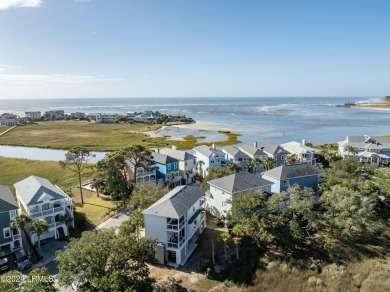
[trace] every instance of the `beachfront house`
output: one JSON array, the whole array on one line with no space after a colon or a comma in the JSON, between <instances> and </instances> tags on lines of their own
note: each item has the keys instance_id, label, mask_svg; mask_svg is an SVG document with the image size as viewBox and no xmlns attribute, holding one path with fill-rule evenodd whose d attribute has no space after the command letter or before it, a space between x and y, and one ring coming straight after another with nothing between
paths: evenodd
<instances>
[{"instance_id":1,"label":"beachfront house","mask_svg":"<svg viewBox=\"0 0 390 292\"><path fill-rule=\"evenodd\" d=\"M25 112L25 113L26 118L28 118L32 120L37 121L41 120L42 116L40 111L33 111L29 112Z\"/></svg>"},{"instance_id":2,"label":"beachfront house","mask_svg":"<svg viewBox=\"0 0 390 292\"><path fill-rule=\"evenodd\" d=\"M5 114L0 115L0 125L11 126L16 126L18 122L18 117L16 115L8 113L3 113Z\"/></svg>"},{"instance_id":3,"label":"beachfront house","mask_svg":"<svg viewBox=\"0 0 390 292\"><path fill-rule=\"evenodd\" d=\"M228 214L231 208L231 201L234 195L246 193L262 191L271 195L271 187L274 183L249 172L244 172L242 173L238 173L212 180L208 182L210 189L206 193L206 210L210 212L213 215L219 218Z\"/></svg>"},{"instance_id":4,"label":"beachfront house","mask_svg":"<svg viewBox=\"0 0 390 292\"><path fill-rule=\"evenodd\" d=\"M54 110L52 111L46 111L44 115L45 119L48 120L62 120L66 117L65 116L64 110Z\"/></svg>"},{"instance_id":5,"label":"beachfront house","mask_svg":"<svg viewBox=\"0 0 390 292\"><path fill-rule=\"evenodd\" d=\"M167 155L179 161L179 175L181 176L182 180L182 184L191 184L195 182L196 170L197 164L196 157L193 155L185 151L179 150L177 150L176 146L172 146L172 149L168 148L164 148L160 150L160 153Z\"/></svg>"},{"instance_id":6,"label":"beachfront house","mask_svg":"<svg viewBox=\"0 0 390 292\"><path fill-rule=\"evenodd\" d=\"M86 113L80 112L74 112L72 113L68 116L72 119L86 119L87 117Z\"/></svg>"},{"instance_id":7,"label":"beachfront house","mask_svg":"<svg viewBox=\"0 0 390 292\"><path fill-rule=\"evenodd\" d=\"M365 135L363 136L347 136L345 140L337 143L339 146L338 151L340 155L344 158L352 155L361 162L365 162L380 165L386 165L390 164L390 137L372 137Z\"/></svg>"},{"instance_id":8,"label":"beachfront house","mask_svg":"<svg viewBox=\"0 0 390 292\"><path fill-rule=\"evenodd\" d=\"M162 180L169 184L171 187L181 185L181 177L179 174L179 161L172 157L165 154L160 153L160 149L158 147L153 154L152 152L152 159L154 163L153 165L156 169L156 176L157 180Z\"/></svg>"},{"instance_id":9,"label":"beachfront house","mask_svg":"<svg viewBox=\"0 0 390 292\"><path fill-rule=\"evenodd\" d=\"M245 153L241 151L241 150L234 146L225 146L222 150L225 154L225 159L227 163L233 163L241 167L241 171L244 171L246 163L250 161L250 157Z\"/></svg>"},{"instance_id":10,"label":"beachfront house","mask_svg":"<svg viewBox=\"0 0 390 292\"><path fill-rule=\"evenodd\" d=\"M156 124L159 116L151 111L145 111L144 113L136 115L137 116L133 117L134 121L144 123L152 124Z\"/></svg>"},{"instance_id":11,"label":"beachfront house","mask_svg":"<svg viewBox=\"0 0 390 292\"><path fill-rule=\"evenodd\" d=\"M288 154L289 153L280 146L279 145L268 142L262 143L257 145L257 142L255 142L258 148L262 149L263 152L267 154L267 156L272 158L274 161L274 167L277 167L282 165L285 164L285 159Z\"/></svg>"},{"instance_id":12,"label":"beachfront house","mask_svg":"<svg viewBox=\"0 0 390 292\"><path fill-rule=\"evenodd\" d=\"M204 145L198 146L194 148L193 149L194 156L196 157L198 165L198 173L203 177L207 176L209 167L220 167L226 165L225 157L225 153L220 150L217 149L215 144L211 144L213 145L211 147Z\"/></svg>"},{"instance_id":13,"label":"beachfront house","mask_svg":"<svg viewBox=\"0 0 390 292\"><path fill-rule=\"evenodd\" d=\"M302 164L284 165L271 169L262 173L262 177L267 180L273 182L271 189L271 193L278 193L283 192L287 190L289 186L297 185L302 188L307 187L312 189L316 194L318 191L318 185L322 178L325 172L313 165L306 163L302 163Z\"/></svg>"},{"instance_id":14,"label":"beachfront house","mask_svg":"<svg viewBox=\"0 0 390 292\"><path fill-rule=\"evenodd\" d=\"M10 189L6 186L0 185L0 258L11 254L15 250L19 249L23 247L23 245L21 237L21 233L19 229L13 230L11 227L11 222L15 216L19 214L19 207Z\"/></svg>"},{"instance_id":15,"label":"beachfront house","mask_svg":"<svg viewBox=\"0 0 390 292\"><path fill-rule=\"evenodd\" d=\"M67 211L73 218L73 206L72 199L65 194L59 187L52 184L51 182L44 178L33 175L15 184L14 185L16 192L16 197L21 212L26 213L31 216L33 220L42 219L46 221L49 225L49 231L41 235L41 239L53 238L57 239L68 235L69 232L65 223L61 222L61 218ZM30 232L28 227L27 229L33 245L37 240L37 235ZM74 221L70 225L74 228Z\"/></svg>"},{"instance_id":16,"label":"beachfront house","mask_svg":"<svg viewBox=\"0 0 390 292\"><path fill-rule=\"evenodd\" d=\"M260 174L264 169L264 161L268 156L262 149L258 148L258 143L254 142L253 146L248 144L244 144L238 147L240 151L241 151L250 157L250 159L257 159L261 162L254 168L254 173L260 175Z\"/></svg>"},{"instance_id":17,"label":"beachfront house","mask_svg":"<svg viewBox=\"0 0 390 292\"><path fill-rule=\"evenodd\" d=\"M96 113L95 116L96 123L106 123L104 124L116 123L119 121L119 117L118 114L100 113Z\"/></svg>"},{"instance_id":18,"label":"beachfront house","mask_svg":"<svg viewBox=\"0 0 390 292\"><path fill-rule=\"evenodd\" d=\"M127 175L128 179L130 182L139 183L141 182L146 183L150 183L155 184L157 181L156 168L152 166L144 165L139 165L138 167L134 161L126 160L126 162L128 166L127 171Z\"/></svg>"},{"instance_id":19,"label":"beachfront house","mask_svg":"<svg viewBox=\"0 0 390 292\"><path fill-rule=\"evenodd\" d=\"M289 154L296 155L297 159L297 163L305 163L313 165L317 164L316 163L316 159L315 155L318 150L313 148L306 145L306 141L304 139L301 143L294 141L282 144L281 145L282 148L286 150Z\"/></svg>"},{"instance_id":20,"label":"beachfront house","mask_svg":"<svg viewBox=\"0 0 390 292\"><path fill-rule=\"evenodd\" d=\"M179 186L175 188L143 212L145 225L145 238L157 238L156 253L156 258L162 264L167 264L175 266L184 265L196 247L196 242L206 227L206 214L203 210L204 198L204 190L194 185Z\"/></svg>"}]
</instances>

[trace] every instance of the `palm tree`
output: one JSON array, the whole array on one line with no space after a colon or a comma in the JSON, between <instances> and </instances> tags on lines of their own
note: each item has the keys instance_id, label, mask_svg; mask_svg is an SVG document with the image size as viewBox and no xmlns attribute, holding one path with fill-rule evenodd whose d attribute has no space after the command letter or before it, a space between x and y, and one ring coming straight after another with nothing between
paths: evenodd
<instances>
[{"instance_id":1,"label":"palm tree","mask_svg":"<svg viewBox=\"0 0 390 292\"><path fill-rule=\"evenodd\" d=\"M351 153L352 153L352 154L356 152L356 150L351 146L346 146L345 149L347 152L349 157Z\"/></svg>"},{"instance_id":2,"label":"palm tree","mask_svg":"<svg viewBox=\"0 0 390 292\"><path fill-rule=\"evenodd\" d=\"M291 154L293 155L288 155L286 156L284 162L285 160L285 164L292 165L290 164L295 164L297 160L297 155L295 154Z\"/></svg>"},{"instance_id":3,"label":"palm tree","mask_svg":"<svg viewBox=\"0 0 390 292\"><path fill-rule=\"evenodd\" d=\"M232 162L230 162L225 166L236 173L239 173L237 172L241 171L242 168L238 165Z\"/></svg>"},{"instance_id":4,"label":"palm tree","mask_svg":"<svg viewBox=\"0 0 390 292\"><path fill-rule=\"evenodd\" d=\"M201 160L200 159L197 163L198 167L198 172L201 174L199 175L203 177L203 172L202 165L205 165L205 162Z\"/></svg>"},{"instance_id":5,"label":"palm tree","mask_svg":"<svg viewBox=\"0 0 390 292\"><path fill-rule=\"evenodd\" d=\"M69 224L73 222L73 218L70 214L69 212L65 212L65 214L64 215L60 215L60 220L59 218L60 222L61 222L65 224L67 229L67 234L68 238L70 237L69 230Z\"/></svg>"},{"instance_id":6,"label":"palm tree","mask_svg":"<svg viewBox=\"0 0 390 292\"><path fill-rule=\"evenodd\" d=\"M267 157L264 161L264 165L267 170L269 170L273 168L274 160L272 157Z\"/></svg>"},{"instance_id":7,"label":"palm tree","mask_svg":"<svg viewBox=\"0 0 390 292\"><path fill-rule=\"evenodd\" d=\"M32 222L32 218L27 214L23 213L14 217L11 223L11 229L15 230L20 229L22 233L22 239L25 243L26 242L28 237L25 227L27 224Z\"/></svg>"},{"instance_id":8,"label":"palm tree","mask_svg":"<svg viewBox=\"0 0 390 292\"><path fill-rule=\"evenodd\" d=\"M186 184L188 184L188 181L189 177L193 172L192 168L191 170L187 170L185 171L186 177Z\"/></svg>"},{"instance_id":9,"label":"palm tree","mask_svg":"<svg viewBox=\"0 0 390 292\"><path fill-rule=\"evenodd\" d=\"M239 246L241 242L242 238L239 236L243 233L243 229L242 225L238 224L233 227L233 232L235 236L233 238L233 242L235 243L236 249L236 257L238 261L239 259Z\"/></svg>"},{"instance_id":10,"label":"palm tree","mask_svg":"<svg viewBox=\"0 0 390 292\"><path fill-rule=\"evenodd\" d=\"M256 175L257 167L262 161L258 158L257 157L252 160L253 167L254 169L253 168L253 173L255 173Z\"/></svg>"},{"instance_id":11,"label":"palm tree","mask_svg":"<svg viewBox=\"0 0 390 292\"><path fill-rule=\"evenodd\" d=\"M226 262L228 260L227 249L227 243L231 237L230 234L225 232L226 233L222 233L221 232L220 237L224 244L224 250Z\"/></svg>"},{"instance_id":12,"label":"palm tree","mask_svg":"<svg viewBox=\"0 0 390 292\"><path fill-rule=\"evenodd\" d=\"M104 186L104 178L102 174L101 173L97 173L93 178L91 184L92 188L96 189L97 197L99 197L99 188Z\"/></svg>"},{"instance_id":13,"label":"palm tree","mask_svg":"<svg viewBox=\"0 0 390 292\"><path fill-rule=\"evenodd\" d=\"M374 163L378 164L379 160L379 155L378 155L374 153L370 155L371 159L371 164L375 164Z\"/></svg>"},{"instance_id":14,"label":"palm tree","mask_svg":"<svg viewBox=\"0 0 390 292\"><path fill-rule=\"evenodd\" d=\"M140 237L141 229L144 225L144 218L143 213L139 210L135 210L129 217L129 221L130 219L131 224L134 228L136 235L136 236L139 241Z\"/></svg>"},{"instance_id":15,"label":"palm tree","mask_svg":"<svg viewBox=\"0 0 390 292\"><path fill-rule=\"evenodd\" d=\"M40 250L40 237L41 235L49 230L49 225L45 220L41 219L37 219L37 220L32 221L31 232L35 234L37 234L38 242L38 250Z\"/></svg>"},{"instance_id":16,"label":"palm tree","mask_svg":"<svg viewBox=\"0 0 390 292\"><path fill-rule=\"evenodd\" d=\"M175 172L170 172L169 174L168 172L168 177L170 181L170 186L172 183L172 182L176 175Z\"/></svg>"}]
</instances>

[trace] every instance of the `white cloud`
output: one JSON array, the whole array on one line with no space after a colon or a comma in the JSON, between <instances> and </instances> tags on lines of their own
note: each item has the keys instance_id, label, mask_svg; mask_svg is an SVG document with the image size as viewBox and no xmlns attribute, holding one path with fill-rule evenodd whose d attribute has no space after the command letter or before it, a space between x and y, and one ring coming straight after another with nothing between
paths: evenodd
<instances>
[{"instance_id":1,"label":"white cloud","mask_svg":"<svg viewBox=\"0 0 390 292\"><path fill-rule=\"evenodd\" d=\"M85 84L95 82L119 81L123 79L114 78L110 78L103 76L81 75L57 74L48 75L28 74L8 74L0 73L0 84L12 86L13 85L34 85L53 84L76 85ZM0 70L1 73L1 67Z\"/></svg>"},{"instance_id":2,"label":"white cloud","mask_svg":"<svg viewBox=\"0 0 390 292\"><path fill-rule=\"evenodd\" d=\"M4 10L12 8L27 7L36 7L40 6L43 2L42 0L0 0L0 10Z\"/></svg>"}]
</instances>

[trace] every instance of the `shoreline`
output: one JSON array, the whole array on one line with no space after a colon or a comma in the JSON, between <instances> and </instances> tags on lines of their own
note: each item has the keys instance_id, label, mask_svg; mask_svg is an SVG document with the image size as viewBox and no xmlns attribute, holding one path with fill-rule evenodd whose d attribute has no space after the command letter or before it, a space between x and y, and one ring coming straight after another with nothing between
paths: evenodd
<instances>
[{"instance_id":1,"label":"shoreline","mask_svg":"<svg viewBox=\"0 0 390 292\"><path fill-rule=\"evenodd\" d=\"M357 104L349 106L352 108L362 109L375 110L382 111L386 111L390 112L390 103L382 103L380 104Z\"/></svg>"}]
</instances>

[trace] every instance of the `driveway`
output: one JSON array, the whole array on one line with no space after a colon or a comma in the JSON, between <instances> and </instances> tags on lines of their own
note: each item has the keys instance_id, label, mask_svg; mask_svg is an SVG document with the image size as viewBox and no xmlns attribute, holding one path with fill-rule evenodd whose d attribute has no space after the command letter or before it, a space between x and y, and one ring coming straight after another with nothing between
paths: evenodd
<instances>
[{"instance_id":1,"label":"driveway","mask_svg":"<svg viewBox=\"0 0 390 292\"><path fill-rule=\"evenodd\" d=\"M97 226L97 229L116 228L118 228L121 224L123 221L127 220L129 216L134 210L135 209L126 209L117 213L113 216L104 222Z\"/></svg>"}]
</instances>

